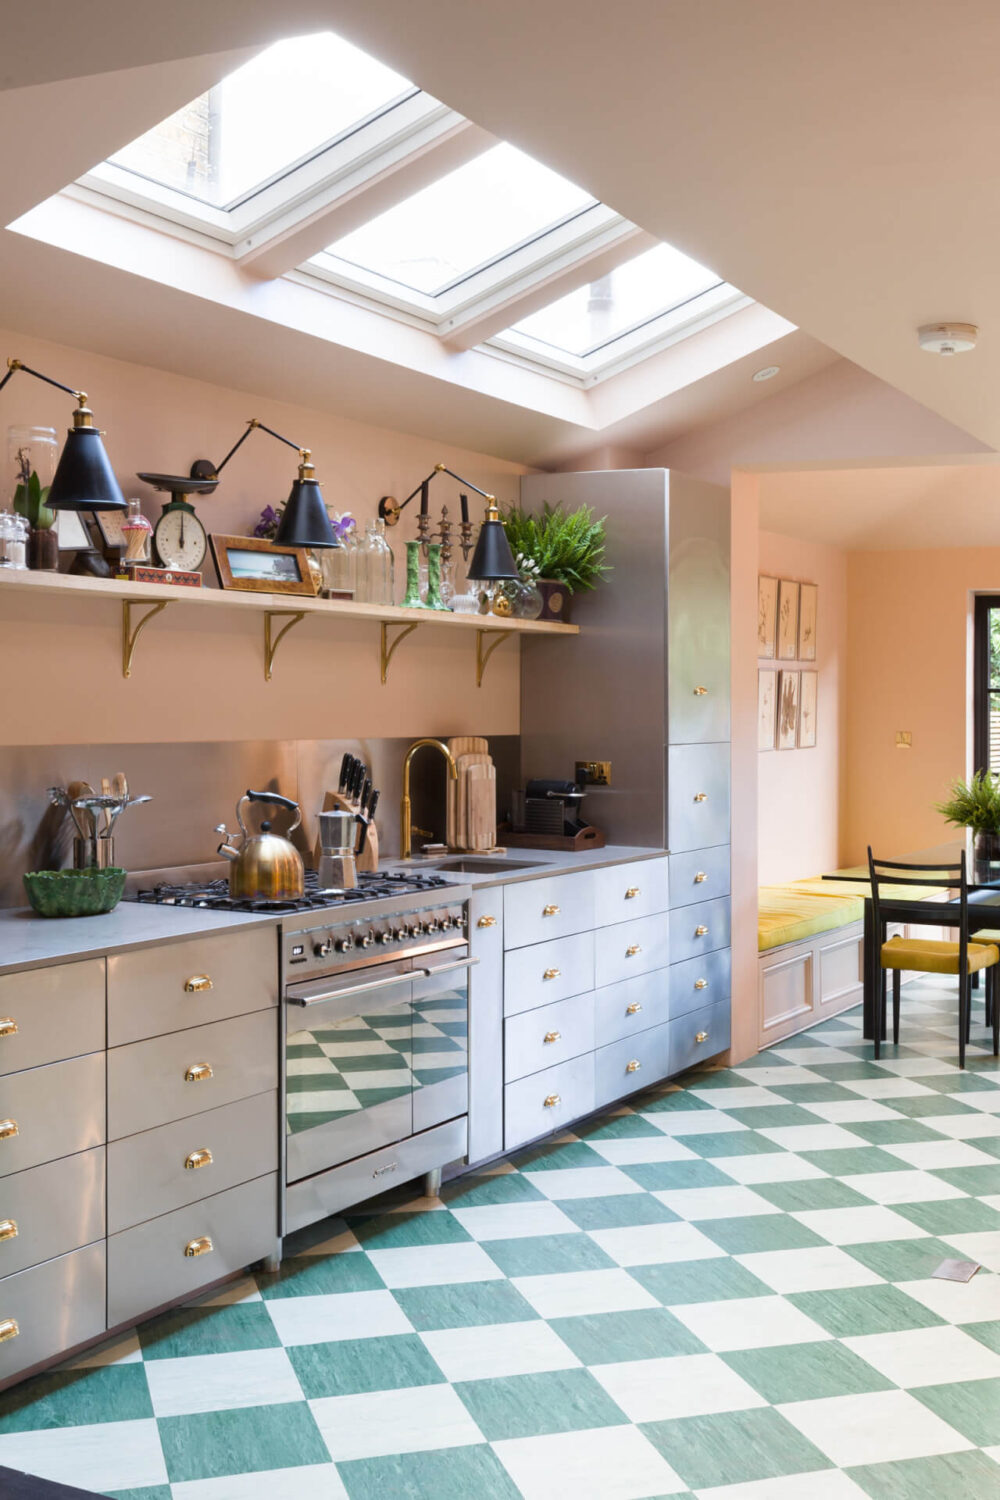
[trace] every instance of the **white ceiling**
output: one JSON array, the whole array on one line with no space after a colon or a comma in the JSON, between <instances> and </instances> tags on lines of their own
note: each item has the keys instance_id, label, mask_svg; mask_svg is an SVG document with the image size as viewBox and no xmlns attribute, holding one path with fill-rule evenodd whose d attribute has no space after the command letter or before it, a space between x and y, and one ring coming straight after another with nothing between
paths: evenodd
<instances>
[{"instance_id":1,"label":"white ceiling","mask_svg":"<svg viewBox=\"0 0 1000 1500\"><path fill-rule=\"evenodd\" d=\"M52 0L38 0L5 19L0 81L0 132L8 144L0 193L0 222L7 223L234 65L232 51L327 25L346 35L488 130L527 149L657 236L668 240L804 330L801 356L822 360L832 348L992 446L1000 446L1000 299L995 253L1000 234L1000 92L996 85L1000 11L994 0L908 0L904 6L842 0L834 7L783 0L629 0L615 12L594 0L507 0L502 7L455 0L287 0L278 11L270 0L172 0L169 6L134 5L134 0L95 0L81 11ZM467 419L491 451L510 453L511 439L539 462L568 442L593 447L596 436L541 417L518 438L519 412L479 392L456 403L453 389L402 376L393 383L398 427L422 421L430 432ZM931 358L916 347L915 326L942 317L977 322L984 336L976 353L951 360ZM46 273L12 252L8 233L0 235L0 321L23 328L30 279ZM78 291L104 300L115 295L90 265L51 251L51 289L77 275ZM133 338L147 343L151 364L164 308L137 293ZM72 310L73 338L98 345L101 304ZM183 330L169 338L178 360L187 355ZM32 320L32 330L58 338L59 330ZM612 422L599 437L622 439Z\"/></svg>"}]
</instances>

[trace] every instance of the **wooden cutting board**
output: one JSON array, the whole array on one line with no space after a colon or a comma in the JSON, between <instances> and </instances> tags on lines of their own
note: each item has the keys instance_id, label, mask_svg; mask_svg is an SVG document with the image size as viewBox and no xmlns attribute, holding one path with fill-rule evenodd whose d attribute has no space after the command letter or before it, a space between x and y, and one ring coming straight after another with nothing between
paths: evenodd
<instances>
[{"instance_id":1,"label":"wooden cutting board","mask_svg":"<svg viewBox=\"0 0 1000 1500\"><path fill-rule=\"evenodd\" d=\"M487 753L471 752L457 755L456 760L458 775L457 783L450 783L455 790L456 796L454 824L454 848L465 849L469 847L468 840L467 810L468 806L468 769L474 765L492 765L491 757Z\"/></svg>"},{"instance_id":2,"label":"wooden cutting board","mask_svg":"<svg viewBox=\"0 0 1000 1500\"><path fill-rule=\"evenodd\" d=\"M496 847L496 773L493 764L474 763L465 770L466 790L466 847L471 850L482 851Z\"/></svg>"},{"instance_id":3,"label":"wooden cutting board","mask_svg":"<svg viewBox=\"0 0 1000 1500\"><path fill-rule=\"evenodd\" d=\"M489 750L488 740L482 737L470 736L455 736L446 741L447 747L455 758L462 754L471 753L480 753L487 754Z\"/></svg>"},{"instance_id":4,"label":"wooden cutting board","mask_svg":"<svg viewBox=\"0 0 1000 1500\"><path fill-rule=\"evenodd\" d=\"M448 776L446 792L446 842L450 849L464 848L464 830L460 830L458 823L458 782ZM488 754L489 749L488 740L482 737L472 736L454 736L447 740L447 747L456 761L464 754Z\"/></svg>"}]
</instances>

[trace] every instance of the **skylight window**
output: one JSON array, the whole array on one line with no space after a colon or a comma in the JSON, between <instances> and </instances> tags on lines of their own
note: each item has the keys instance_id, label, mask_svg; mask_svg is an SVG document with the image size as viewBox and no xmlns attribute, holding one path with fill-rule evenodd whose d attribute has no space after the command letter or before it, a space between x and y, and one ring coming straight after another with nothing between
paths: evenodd
<instances>
[{"instance_id":1,"label":"skylight window","mask_svg":"<svg viewBox=\"0 0 1000 1500\"><path fill-rule=\"evenodd\" d=\"M418 92L405 78L330 32L276 42L204 94L111 157L112 164L211 206L224 209L402 99Z\"/></svg>"},{"instance_id":2,"label":"skylight window","mask_svg":"<svg viewBox=\"0 0 1000 1500\"><path fill-rule=\"evenodd\" d=\"M431 297L596 204L592 196L507 143L501 143L432 183L328 247L326 254Z\"/></svg>"}]
</instances>

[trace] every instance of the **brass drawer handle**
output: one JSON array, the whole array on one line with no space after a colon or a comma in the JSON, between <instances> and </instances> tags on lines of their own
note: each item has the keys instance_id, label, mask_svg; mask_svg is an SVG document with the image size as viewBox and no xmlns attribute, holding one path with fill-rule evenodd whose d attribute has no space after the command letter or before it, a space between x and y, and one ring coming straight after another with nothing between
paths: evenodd
<instances>
[{"instance_id":1,"label":"brass drawer handle","mask_svg":"<svg viewBox=\"0 0 1000 1500\"><path fill-rule=\"evenodd\" d=\"M185 1159L184 1164L185 1169L198 1169L212 1164L214 1159L211 1150L207 1148L200 1148L189 1153Z\"/></svg>"},{"instance_id":2,"label":"brass drawer handle","mask_svg":"<svg viewBox=\"0 0 1000 1500\"><path fill-rule=\"evenodd\" d=\"M630 958L636 956L642 952L641 945L637 944L632 944L627 947L625 954L626 958Z\"/></svg>"},{"instance_id":3,"label":"brass drawer handle","mask_svg":"<svg viewBox=\"0 0 1000 1500\"><path fill-rule=\"evenodd\" d=\"M561 1096L558 1094L551 1094L545 1098L543 1102L545 1108L553 1108L557 1106L561 1103Z\"/></svg>"},{"instance_id":4,"label":"brass drawer handle","mask_svg":"<svg viewBox=\"0 0 1000 1500\"><path fill-rule=\"evenodd\" d=\"M208 1235L190 1240L184 1248L184 1257L197 1257L212 1252L214 1248L212 1240Z\"/></svg>"},{"instance_id":5,"label":"brass drawer handle","mask_svg":"<svg viewBox=\"0 0 1000 1500\"><path fill-rule=\"evenodd\" d=\"M626 1072L630 1074L639 1071L641 1067L641 1063L638 1059L633 1059L628 1062L626 1069Z\"/></svg>"},{"instance_id":6,"label":"brass drawer handle","mask_svg":"<svg viewBox=\"0 0 1000 1500\"><path fill-rule=\"evenodd\" d=\"M700 1044L704 1042L708 1039L709 1033L706 1031L701 1031L696 1034L695 1041Z\"/></svg>"},{"instance_id":7,"label":"brass drawer handle","mask_svg":"<svg viewBox=\"0 0 1000 1500\"><path fill-rule=\"evenodd\" d=\"M0 1342L5 1342L13 1339L19 1336L20 1330L17 1321L13 1318L7 1318L0 1321Z\"/></svg>"},{"instance_id":8,"label":"brass drawer handle","mask_svg":"<svg viewBox=\"0 0 1000 1500\"><path fill-rule=\"evenodd\" d=\"M641 890L638 886L628 887L625 893L625 900L634 899L641 894Z\"/></svg>"},{"instance_id":9,"label":"brass drawer handle","mask_svg":"<svg viewBox=\"0 0 1000 1500\"><path fill-rule=\"evenodd\" d=\"M16 1022L13 1018L0 1018L0 1038L15 1035L18 1031L18 1026Z\"/></svg>"},{"instance_id":10,"label":"brass drawer handle","mask_svg":"<svg viewBox=\"0 0 1000 1500\"><path fill-rule=\"evenodd\" d=\"M543 973L543 980L548 981L561 977L561 973L560 969L554 967L552 968L547 968Z\"/></svg>"},{"instance_id":11,"label":"brass drawer handle","mask_svg":"<svg viewBox=\"0 0 1000 1500\"><path fill-rule=\"evenodd\" d=\"M708 987L708 981L704 978L699 978L695 981L694 988L697 990L702 990Z\"/></svg>"},{"instance_id":12,"label":"brass drawer handle","mask_svg":"<svg viewBox=\"0 0 1000 1500\"><path fill-rule=\"evenodd\" d=\"M548 904L543 907L542 913L543 917L548 917L560 914L560 907L556 904Z\"/></svg>"},{"instance_id":13,"label":"brass drawer handle","mask_svg":"<svg viewBox=\"0 0 1000 1500\"><path fill-rule=\"evenodd\" d=\"M13 1219L7 1219L5 1220L0 1220L0 1241L5 1241L18 1237L18 1227L17 1222Z\"/></svg>"},{"instance_id":14,"label":"brass drawer handle","mask_svg":"<svg viewBox=\"0 0 1000 1500\"><path fill-rule=\"evenodd\" d=\"M704 792L700 792L694 795L694 803L705 803L708 799L708 794Z\"/></svg>"},{"instance_id":15,"label":"brass drawer handle","mask_svg":"<svg viewBox=\"0 0 1000 1500\"><path fill-rule=\"evenodd\" d=\"M484 915L478 919L477 927L481 929L490 928L497 925L497 917L489 915Z\"/></svg>"},{"instance_id":16,"label":"brass drawer handle","mask_svg":"<svg viewBox=\"0 0 1000 1500\"><path fill-rule=\"evenodd\" d=\"M626 1007L626 1015L634 1015L640 1013L642 1010L642 1006L640 1002L633 1002Z\"/></svg>"},{"instance_id":17,"label":"brass drawer handle","mask_svg":"<svg viewBox=\"0 0 1000 1500\"><path fill-rule=\"evenodd\" d=\"M708 927L703 924L699 924L695 929L694 933L695 937L703 937L708 935L709 931Z\"/></svg>"},{"instance_id":18,"label":"brass drawer handle","mask_svg":"<svg viewBox=\"0 0 1000 1500\"><path fill-rule=\"evenodd\" d=\"M705 685L699 685L694 687L693 692L694 696L699 696L699 697L707 695L709 690Z\"/></svg>"},{"instance_id":19,"label":"brass drawer handle","mask_svg":"<svg viewBox=\"0 0 1000 1500\"><path fill-rule=\"evenodd\" d=\"M707 882L708 877L707 873L703 871L699 871L695 874L694 883L698 884Z\"/></svg>"},{"instance_id":20,"label":"brass drawer handle","mask_svg":"<svg viewBox=\"0 0 1000 1500\"><path fill-rule=\"evenodd\" d=\"M0 1141L17 1136L20 1132L16 1121L8 1118L0 1121Z\"/></svg>"},{"instance_id":21,"label":"brass drawer handle","mask_svg":"<svg viewBox=\"0 0 1000 1500\"><path fill-rule=\"evenodd\" d=\"M545 1044L552 1044L561 1040L561 1034L557 1029L546 1033L543 1039Z\"/></svg>"},{"instance_id":22,"label":"brass drawer handle","mask_svg":"<svg viewBox=\"0 0 1000 1500\"><path fill-rule=\"evenodd\" d=\"M210 976L206 974L191 976L184 984L184 989L186 993L199 993L209 991L213 989L213 982Z\"/></svg>"},{"instance_id":23,"label":"brass drawer handle","mask_svg":"<svg viewBox=\"0 0 1000 1500\"><path fill-rule=\"evenodd\" d=\"M208 1080L213 1077L213 1070L210 1064L206 1063L197 1063L189 1066L186 1070L184 1075L185 1081L191 1082Z\"/></svg>"}]
</instances>

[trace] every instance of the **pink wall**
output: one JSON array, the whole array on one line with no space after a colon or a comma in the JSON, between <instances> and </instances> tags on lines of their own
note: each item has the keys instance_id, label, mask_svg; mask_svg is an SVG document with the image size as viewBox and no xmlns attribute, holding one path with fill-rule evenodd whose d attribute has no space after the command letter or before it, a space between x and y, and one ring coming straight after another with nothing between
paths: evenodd
<instances>
[{"instance_id":1,"label":"pink wall","mask_svg":"<svg viewBox=\"0 0 1000 1500\"><path fill-rule=\"evenodd\" d=\"M815 748L760 752L758 759L759 835L759 881L762 886L812 876L840 866L841 829L845 808L846 775L848 588L848 555L841 549L762 531L760 535L759 572L774 577L818 584L817 659L815 663L789 663L790 669L815 667L818 672L817 744ZM781 669L781 662L760 663ZM762 491L768 476L760 476Z\"/></svg>"}]
</instances>

